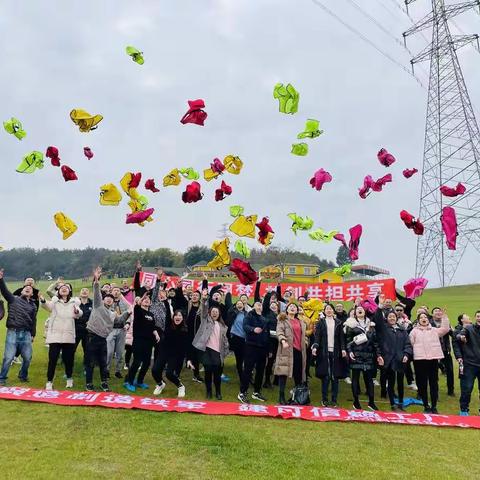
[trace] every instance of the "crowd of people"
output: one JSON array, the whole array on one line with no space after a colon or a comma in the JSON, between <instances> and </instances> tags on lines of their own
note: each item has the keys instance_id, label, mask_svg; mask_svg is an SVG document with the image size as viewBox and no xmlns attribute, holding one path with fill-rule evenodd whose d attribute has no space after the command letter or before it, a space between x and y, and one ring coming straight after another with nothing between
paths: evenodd
<instances>
[{"instance_id":1,"label":"crowd of people","mask_svg":"<svg viewBox=\"0 0 480 480\"><path fill-rule=\"evenodd\" d=\"M109 391L110 372L124 380L124 388L131 392L149 388L144 379L149 369L156 384L152 394L161 395L168 379L178 390L178 397L185 397L186 390L181 378L185 367L191 369L194 381L205 385L206 397L221 400L223 369L226 357L233 351L239 386L238 400L243 403L267 401L263 392L278 385L278 403L298 403L300 389L305 391L312 373L321 380L322 406L338 406L339 379L351 384L353 408L360 409L361 377L368 397L368 409L377 410L374 385L381 386L381 398L388 398L392 411L404 410L405 387L417 392L426 413L438 413L439 369L446 375L448 395L454 396L455 379L452 352L459 366L461 415L468 415L475 378L480 383L480 311L475 312L473 322L465 312L458 316L458 325L451 327L445 308L420 306L413 317L414 301L397 292L397 303L381 294L374 301L358 298L347 312L342 303L333 303L326 299L322 310L307 313L307 296L295 298L292 290L282 291L280 283L261 298L259 278L252 301L242 294L235 303L231 294L218 285L209 288L207 276L203 278L201 289L196 291L180 279L176 287L168 289L161 270L157 269L156 282L140 283L142 267L138 262L132 286L126 280L120 285L99 283L103 272L99 267L93 273L93 292L83 287L76 298L71 285L59 279L48 288L45 296L37 289L32 278L25 279L24 286L10 293L0 269L0 292L8 304L6 341L0 377L0 385L5 385L12 362L20 355L23 361L18 375L19 381L28 381L28 372L32 356L32 343L37 333L37 314L39 307L48 311L45 327L45 341L48 346L48 361L45 390L53 390L58 359L61 355L67 388L73 388L73 369L76 350L82 344L86 391L94 391L93 376L95 366L99 369L101 391ZM286 395L287 379L293 379L293 389Z\"/></svg>"}]
</instances>

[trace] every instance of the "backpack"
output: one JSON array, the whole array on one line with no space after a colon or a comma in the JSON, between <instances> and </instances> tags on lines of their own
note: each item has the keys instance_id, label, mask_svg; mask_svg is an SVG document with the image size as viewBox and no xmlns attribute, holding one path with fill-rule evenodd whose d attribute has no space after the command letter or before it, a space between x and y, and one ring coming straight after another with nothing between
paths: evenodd
<instances>
[{"instance_id":1,"label":"backpack","mask_svg":"<svg viewBox=\"0 0 480 480\"><path fill-rule=\"evenodd\" d=\"M307 383L302 384L294 387L292 391L292 395L289 401L289 404L296 405L310 405L310 391Z\"/></svg>"}]
</instances>

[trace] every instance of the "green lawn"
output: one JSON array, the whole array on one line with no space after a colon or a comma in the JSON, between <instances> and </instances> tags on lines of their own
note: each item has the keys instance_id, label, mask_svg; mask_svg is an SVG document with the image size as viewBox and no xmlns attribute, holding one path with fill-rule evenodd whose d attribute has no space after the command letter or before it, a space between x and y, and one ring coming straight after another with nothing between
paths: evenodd
<instances>
[{"instance_id":1,"label":"green lawn","mask_svg":"<svg viewBox=\"0 0 480 480\"><path fill-rule=\"evenodd\" d=\"M162 413L83 407L67 407L12 401L0 401L0 427L3 443L0 455L2 478L15 479L83 478L236 479L239 475L261 479L289 479L308 474L312 478L332 479L365 478L476 479L479 475L474 460L475 443L478 439L478 431L426 427L330 423L326 424L296 420L205 416L193 414ZM480 285L426 291L419 304L447 306L452 323L458 314L464 311L471 314L480 307ZM45 382L47 353L40 334L45 315L42 311L30 373L31 387L43 387ZM235 377L233 359L229 358L225 371L233 380L224 386L224 400L235 401L238 385ZM452 399L445 396L445 379L441 377L440 413L457 413L458 398ZM184 371L184 380L187 387L187 398L204 399L203 386L192 383L190 372ZM351 407L350 387L341 382L340 406ZM75 376L76 389L82 389L84 382L80 362L76 361ZM314 404L318 404L320 397L320 383L315 378L311 385ZM19 366L12 366L8 383L14 385ZM62 369L59 365L55 385L63 390ZM120 380L111 379L112 390L123 391ZM0 329L0 351L3 355L5 328ZM164 397L174 396L177 390L168 384ZM478 395L475 389L472 413L479 408ZM266 395L271 402L276 401L276 391L267 391ZM377 401L380 409L388 409L388 403ZM146 381L154 386L149 374ZM82 284L75 282L75 289Z\"/></svg>"}]
</instances>

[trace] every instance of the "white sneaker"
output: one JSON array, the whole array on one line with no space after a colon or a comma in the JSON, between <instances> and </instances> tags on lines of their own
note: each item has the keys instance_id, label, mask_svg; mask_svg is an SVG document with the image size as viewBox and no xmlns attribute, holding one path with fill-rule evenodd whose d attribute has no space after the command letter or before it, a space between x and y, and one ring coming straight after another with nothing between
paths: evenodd
<instances>
[{"instance_id":1,"label":"white sneaker","mask_svg":"<svg viewBox=\"0 0 480 480\"><path fill-rule=\"evenodd\" d=\"M166 383L162 381L162 383L161 384L156 386L154 390L153 395L160 395L166 386Z\"/></svg>"},{"instance_id":2,"label":"white sneaker","mask_svg":"<svg viewBox=\"0 0 480 480\"><path fill-rule=\"evenodd\" d=\"M374 386L380 386L380 384L377 379L374 379L373 382Z\"/></svg>"},{"instance_id":3,"label":"white sneaker","mask_svg":"<svg viewBox=\"0 0 480 480\"><path fill-rule=\"evenodd\" d=\"M350 386L352 383L351 379L350 377L346 377L345 379L345 383L349 384Z\"/></svg>"},{"instance_id":4,"label":"white sneaker","mask_svg":"<svg viewBox=\"0 0 480 480\"><path fill-rule=\"evenodd\" d=\"M184 398L185 396L186 390L184 385L180 385L178 388L178 398Z\"/></svg>"},{"instance_id":5,"label":"white sneaker","mask_svg":"<svg viewBox=\"0 0 480 480\"><path fill-rule=\"evenodd\" d=\"M415 382L410 383L412 384L407 385L407 387L414 391L418 391L418 388L416 384L415 383Z\"/></svg>"},{"instance_id":6,"label":"white sneaker","mask_svg":"<svg viewBox=\"0 0 480 480\"><path fill-rule=\"evenodd\" d=\"M66 388L73 388L73 378L67 378L66 384Z\"/></svg>"},{"instance_id":7,"label":"white sneaker","mask_svg":"<svg viewBox=\"0 0 480 480\"><path fill-rule=\"evenodd\" d=\"M46 385L45 390L52 391L53 389L53 382L47 382Z\"/></svg>"}]
</instances>

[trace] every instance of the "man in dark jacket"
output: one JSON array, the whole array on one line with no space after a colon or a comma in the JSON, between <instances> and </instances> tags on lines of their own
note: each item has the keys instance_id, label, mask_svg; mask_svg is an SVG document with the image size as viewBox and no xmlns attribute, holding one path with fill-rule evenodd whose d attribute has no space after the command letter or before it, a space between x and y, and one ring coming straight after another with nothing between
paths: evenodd
<instances>
[{"instance_id":1,"label":"man in dark jacket","mask_svg":"<svg viewBox=\"0 0 480 480\"><path fill-rule=\"evenodd\" d=\"M439 361L439 366L443 374L447 375L446 376L448 396L455 396L454 391L454 379L453 362L451 354L451 346L452 328L449 333L440 338L444 358ZM443 310L436 306L432 311L432 326L438 329L441 325L441 321L443 316Z\"/></svg>"},{"instance_id":2,"label":"man in dark jacket","mask_svg":"<svg viewBox=\"0 0 480 480\"><path fill-rule=\"evenodd\" d=\"M3 270L0 269L0 292L8 303L7 332L3 362L0 374L0 385L5 385L11 363L18 348L23 359L22 366L19 372L19 379L23 381L28 381L28 369L31 361L32 353L32 342L36 332L36 317L37 309L32 298L33 294L33 290L32 286L24 286L19 297L14 295L8 290L3 278Z\"/></svg>"},{"instance_id":3,"label":"man in dark jacket","mask_svg":"<svg viewBox=\"0 0 480 480\"><path fill-rule=\"evenodd\" d=\"M22 291L25 286L31 286L33 291L32 299L34 302L38 312L39 304L39 300L38 296L39 294L39 290L35 288L35 280L31 277L26 277L24 280L24 285L13 292L13 295L17 296L21 296Z\"/></svg>"},{"instance_id":4,"label":"man in dark jacket","mask_svg":"<svg viewBox=\"0 0 480 480\"><path fill-rule=\"evenodd\" d=\"M89 297L89 293L90 293L88 288L82 288L80 292L79 298L81 303L79 307L82 312L82 316L75 320L75 352L81 342L82 346L83 352L83 361L84 367L86 364L86 351L87 329L87 325L93 306L92 300Z\"/></svg>"},{"instance_id":5,"label":"man in dark jacket","mask_svg":"<svg viewBox=\"0 0 480 480\"><path fill-rule=\"evenodd\" d=\"M248 403L248 395L247 397L248 388L253 371L255 368L254 391L252 395L252 399L263 401L267 400L262 396L261 391L268 350L269 335L268 322L262 314L262 303L255 302L253 309L245 316L243 326L245 333L245 343L244 366L243 377L241 383L240 392L237 398L243 403Z\"/></svg>"},{"instance_id":6,"label":"man in dark jacket","mask_svg":"<svg viewBox=\"0 0 480 480\"><path fill-rule=\"evenodd\" d=\"M468 415L471 396L475 380L475 377L480 383L480 311L475 312L475 323L464 327L458 336L458 340L462 342L461 357L457 359L460 365L460 372L463 367L463 373L460 380L461 387L460 406L460 415L464 416Z\"/></svg>"}]
</instances>

